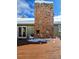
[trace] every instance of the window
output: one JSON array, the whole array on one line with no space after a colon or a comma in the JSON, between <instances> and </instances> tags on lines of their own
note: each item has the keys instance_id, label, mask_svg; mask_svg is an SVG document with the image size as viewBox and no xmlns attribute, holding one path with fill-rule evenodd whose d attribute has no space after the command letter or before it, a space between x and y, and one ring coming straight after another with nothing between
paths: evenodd
<instances>
[{"instance_id":1,"label":"window","mask_svg":"<svg viewBox=\"0 0 79 59\"><path fill-rule=\"evenodd\" d=\"M26 33L27 35L26 30L26 26L18 26L18 38L26 38L27 37Z\"/></svg>"}]
</instances>

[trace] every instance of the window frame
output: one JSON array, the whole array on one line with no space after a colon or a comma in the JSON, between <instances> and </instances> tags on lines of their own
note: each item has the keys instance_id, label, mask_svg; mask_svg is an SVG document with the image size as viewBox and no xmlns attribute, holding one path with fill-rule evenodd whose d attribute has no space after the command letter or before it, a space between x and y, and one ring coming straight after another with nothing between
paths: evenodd
<instances>
[{"instance_id":1,"label":"window frame","mask_svg":"<svg viewBox=\"0 0 79 59\"><path fill-rule=\"evenodd\" d=\"M27 37L27 26L18 26L17 29L17 37L20 38L28 38ZM25 27L26 29L26 36L24 37L23 34L23 27ZM20 37L19 34L19 27L21 27L21 30L22 34L21 35L23 36Z\"/></svg>"}]
</instances>

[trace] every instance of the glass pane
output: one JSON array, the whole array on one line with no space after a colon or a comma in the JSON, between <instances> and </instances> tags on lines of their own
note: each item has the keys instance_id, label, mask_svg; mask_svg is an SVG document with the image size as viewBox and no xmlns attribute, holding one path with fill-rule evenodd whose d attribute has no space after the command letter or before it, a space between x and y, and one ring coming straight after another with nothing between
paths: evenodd
<instances>
[{"instance_id":1,"label":"glass pane","mask_svg":"<svg viewBox=\"0 0 79 59\"><path fill-rule=\"evenodd\" d=\"M23 37L26 37L26 27L23 27Z\"/></svg>"},{"instance_id":2,"label":"glass pane","mask_svg":"<svg viewBox=\"0 0 79 59\"><path fill-rule=\"evenodd\" d=\"M18 28L18 31L19 35L18 33L19 37L23 36L21 35L22 33L21 27Z\"/></svg>"}]
</instances>

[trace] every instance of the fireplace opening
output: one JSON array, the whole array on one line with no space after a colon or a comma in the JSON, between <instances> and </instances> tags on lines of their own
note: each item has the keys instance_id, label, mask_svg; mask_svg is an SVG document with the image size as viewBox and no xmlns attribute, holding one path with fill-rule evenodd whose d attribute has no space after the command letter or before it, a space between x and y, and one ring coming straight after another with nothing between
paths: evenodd
<instances>
[{"instance_id":1,"label":"fireplace opening","mask_svg":"<svg viewBox=\"0 0 79 59\"><path fill-rule=\"evenodd\" d=\"M36 30L36 34L39 34L40 32L40 30Z\"/></svg>"}]
</instances>

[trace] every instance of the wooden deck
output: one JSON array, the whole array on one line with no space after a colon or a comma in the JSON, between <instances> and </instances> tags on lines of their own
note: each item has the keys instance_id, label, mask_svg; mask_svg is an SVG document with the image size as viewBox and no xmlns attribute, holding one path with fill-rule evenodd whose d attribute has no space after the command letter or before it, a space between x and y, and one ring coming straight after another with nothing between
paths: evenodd
<instances>
[{"instance_id":1,"label":"wooden deck","mask_svg":"<svg viewBox=\"0 0 79 59\"><path fill-rule=\"evenodd\" d=\"M51 39L48 43L44 44L29 44L27 45L17 46L17 59L61 59L61 44L60 39L56 38L58 39Z\"/></svg>"}]
</instances>

